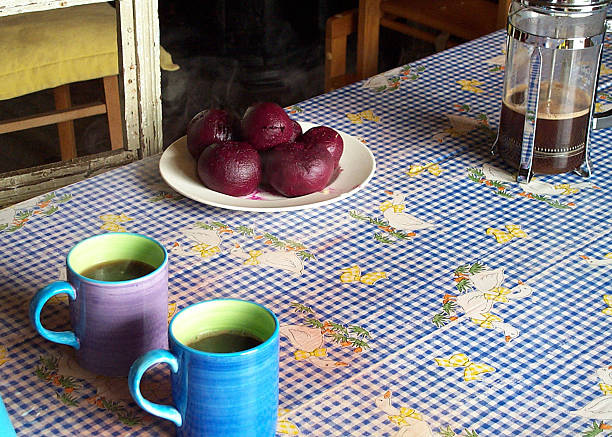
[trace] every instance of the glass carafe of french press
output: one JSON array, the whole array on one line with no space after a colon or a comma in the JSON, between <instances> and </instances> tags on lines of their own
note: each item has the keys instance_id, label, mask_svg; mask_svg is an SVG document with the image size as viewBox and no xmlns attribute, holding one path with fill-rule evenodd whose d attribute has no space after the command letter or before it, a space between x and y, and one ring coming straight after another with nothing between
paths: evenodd
<instances>
[{"instance_id":1,"label":"glass carafe of french press","mask_svg":"<svg viewBox=\"0 0 612 437\"><path fill-rule=\"evenodd\" d=\"M534 173L555 174L576 170L585 176L591 175L591 163L589 157L589 146L590 133L593 128L607 127L610 123L594 116L594 103L606 26L606 10L611 0L513 0L509 8L506 60L503 95L499 129L495 150L508 164L518 170L517 179L521 181L529 181Z\"/></svg>"}]
</instances>

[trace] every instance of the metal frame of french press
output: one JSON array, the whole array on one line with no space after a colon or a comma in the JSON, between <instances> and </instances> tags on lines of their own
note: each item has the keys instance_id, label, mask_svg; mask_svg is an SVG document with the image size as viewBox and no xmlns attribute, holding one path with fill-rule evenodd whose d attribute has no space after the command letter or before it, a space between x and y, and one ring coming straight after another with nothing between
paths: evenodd
<instances>
[{"instance_id":1,"label":"metal frame of french press","mask_svg":"<svg viewBox=\"0 0 612 437\"><path fill-rule=\"evenodd\" d=\"M517 174L517 183L529 182L533 175L532 167L535 143L535 137L537 125L537 112L541 79L542 48L561 50L577 50L599 45L597 75L592 94L592 106L589 112L589 120L585 142L585 158L583 164L575 172L587 179L592 174L590 154L590 139L592 130L612 126L612 117L607 117L611 110L599 116L594 116L596 95L599 79L600 68L603 51L603 42L606 31L610 32L612 28L611 20L606 20L606 28L603 33L591 37L557 38L535 35L521 30L512 25L508 18L506 44L506 53L510 52L510 37L530 45L533 49L531 56L529 78L529 84L527 93L525 119L519 168ZM491 152L496 155L499 133Z\"/></svg>"}]
</instances>

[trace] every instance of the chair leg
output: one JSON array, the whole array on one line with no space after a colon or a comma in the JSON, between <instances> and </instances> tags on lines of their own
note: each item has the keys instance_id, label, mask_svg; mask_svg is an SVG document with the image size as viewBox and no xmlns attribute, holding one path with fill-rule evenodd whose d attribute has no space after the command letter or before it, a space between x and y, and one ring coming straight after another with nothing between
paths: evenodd
<instances>
[{"instance_id":1,"label":"chair leg","mask_svg":"<svg viewBox=\"0 0 612 437\"><path fill-rule=\"evenodd\" d=\"M326 21L325 56L325 81L324 85L326 93L340 86L346 85L352 79L346 76L347 52L347 36L356 31L357 23L357 11L353 10L334 15Z\"/></svg>"},{"instance_id":2,"label":"chair leg","mask_svg":"<svg viewBox=\"0 0 612 437\"><path fill-rule=\"evenodd\" d=\"M357 59L357 74L359 79L363 79L374 75L378 73L379 28L381 15L380 4L380 0L359 0L358 24Z\"/></svg>"},{"instance_id":3,"label":"chair leg","mask_svg":"<svg viewBox=\"0 0 612 437\"><path fill-rule=\"evenodd\" d=\"M107 117L108 118L109 132L112 150L122 149L124 147L123 128L123 121L121 113L118 79L117 75L113 76L107 76L103 78Z\"/></svg>"},{"instance_id":4,"label":"chair leg","mask_svg":"<svg viewBox=\"0 0 612 437\"><path fill-rule=\"evenodd\" d=\"M73 120L65 121L66 122L57 123L60 145L60 152L62 161L70 160L76 157L76 144ZM70 88L69 84L65 84L53 89L54 94L55 106L57 110L71 109L71 103Z\"/></svg>"}]
</instances>

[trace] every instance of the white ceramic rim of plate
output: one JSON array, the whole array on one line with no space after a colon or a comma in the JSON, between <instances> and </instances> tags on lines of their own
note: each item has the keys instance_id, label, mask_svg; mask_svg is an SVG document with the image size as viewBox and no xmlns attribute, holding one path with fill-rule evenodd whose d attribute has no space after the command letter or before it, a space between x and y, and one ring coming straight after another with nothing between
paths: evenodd
<instances>
[{"instance_id":1,"label":"white ceramic rim of plate","mask_svg":"<svg viewBox=\"0 0 612 437\"><path fill-rule=\"evenodd\" d=\"M354 194L366 185L374 175L376 166L374 157L369 148L355 137L337 130L344 142L344 151L339 164L342 170L336 179L323 191L292 198L279 196L272 200L249 199L245 197L234 197L208 189L198 179L194 160L187 150L185 136L181 137L170 145L163 153L160 159L159 166L160 173L165 182L177 192L193 200L209 205L226 209L246 211L271 212L297 210L317 207L340 201ZM299 122L304 132L312 127L322 125L308 122ZM350 188L338 193L333 190L343 186L349 186ZM355 179L351 181L351 174ZM349 161L352 165L348 166Z\"/></svg>"}]
</instances>

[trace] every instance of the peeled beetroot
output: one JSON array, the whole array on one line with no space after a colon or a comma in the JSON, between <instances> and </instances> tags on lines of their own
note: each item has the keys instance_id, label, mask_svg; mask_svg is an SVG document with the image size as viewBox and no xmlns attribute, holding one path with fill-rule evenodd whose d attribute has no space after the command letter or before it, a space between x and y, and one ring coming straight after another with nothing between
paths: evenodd
<instances>
[{"instance_id":1,"label":"peeled beetroot","mask_svg":"<svg viewBox=\"0 0 612 437\"><path fill-rule=\"evenodd\" d=\"M321 190L326 187L334 171L334 165L332 157L325 147L316 143L289 142L277 146L266 152L264 172L266 181L276 190L284 196L293 197L305 195Z\"/></svg>"},{"instance_id":2,"label":"peeled beetroot","mask_svg":"<svg viewBox=\"0 0 612 437\"><path fill-rule=\"evenodd\" d=\"M227 111L220 109L210 109L199 112L191 119L187 127L187 147L192 156L197 160L204 149L213 143L235 139L234 131L238 121L236 117Z\"/></svg>"},{"instance_id":3,"label":"peeled beetroot","mask_svg":"<svg viewBox=\"0 0 612 437\"><path fill-rule=\"evenodd\" d=\"M293 131L291 136L290 141L295 141L301 134L302 136L302 130L301 126L297 121L293 120L291 120Z\"/></svg>"},{"instance_id":4,"label":"peeled beetroot","mask_svg":"<svg viewBox=\"0 0 612 437\"><path fill-rule=\"evenodd\" d=\"M333 129L325 126L319 126L311 128L298 138L298 142L315 143L325 146L333 158L334 164L334 168L337 168L343 152L343 140L339 133Z\"/></svg>"},{"instance_id":5,"label":"peeled beetroot","mask_svg":"<svg viewBox=\"0 0 612 437\"><path fill-rule=\"evenodd\" d=\"M243 142L226 141L212 144L203 150L198 160L197 167L198 176L205 186L212 190L233 196L242 196L247 195L254 191L260 183L262 170L261 162L258 152L247 143Z\"/></svg>"},{"instance_id":6,"label":"peeled beetroot","mask_svg":"<svg viewBox=\"0 0 612 437\"><path fill-rule=\"evenodd\" d=\"M241 129L244 140L250 144L257 150L263 150L268 149L282 143L290 141L292 137L294 128L291 120L282 107L277 104L270 102L262 102L250 106L245 112L241 121Z\"/></svg>"}]
</instances>

